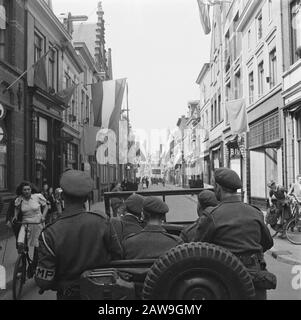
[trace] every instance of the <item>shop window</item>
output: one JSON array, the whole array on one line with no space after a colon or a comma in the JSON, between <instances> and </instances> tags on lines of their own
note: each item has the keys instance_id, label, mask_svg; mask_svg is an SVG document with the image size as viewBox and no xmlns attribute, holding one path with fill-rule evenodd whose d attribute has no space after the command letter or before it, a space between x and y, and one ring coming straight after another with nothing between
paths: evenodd
<instances>
[{"instance_id":1,"label":"shop window","mask_svg":"<svg viewBox=\"0 0 301 320\"><path fill-rule=\"evenodd\" d=\"M48 140L48 123L47 119L40 117L39 118L39 135L38 139L42 141L47 142Z\"/></svg>"},{"instance_id":2,"label":"shop window","mask_svg":"<svg viewBox=\"0 0 301 320\"><path fill-rule=\"evenodd\" d=\"M271 144L279 140L280 136L279 120L279 116L280 115L276 114L260 121L256 124L250 127L249 142L249 144L250 148L254 148L263 146L269 144Z\"/></svg>"}]
</instances>

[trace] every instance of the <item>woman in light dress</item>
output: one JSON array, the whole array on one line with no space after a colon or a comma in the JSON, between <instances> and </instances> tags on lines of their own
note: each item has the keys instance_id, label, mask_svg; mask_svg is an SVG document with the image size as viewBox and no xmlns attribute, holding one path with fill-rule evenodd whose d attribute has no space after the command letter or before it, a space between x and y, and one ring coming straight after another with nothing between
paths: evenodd
<instances>
[{"instance_id":1,"label":"woman in light dress","mask_svg":"<svg viewBox=\"0 0 301 320\"><path fill-rule=\"evenodd\" d=\"M37 248L39 244L38 240L41 233L44 227L44 222L47 214L48 208L47 201L43 195L39 193L34 193L35 191L32 186L31 182L22 182L19 186L17 190L20 195L16 198L15 203L15 211L13 221L17 220L23 223L29 223L28 246ZM25 225L22 225L17 238L18 246L18 251L21 252L24 248L25 234L26 230ZM37 258L35 251L34 256L34 263Z\"/></svg>"}]
</instances>

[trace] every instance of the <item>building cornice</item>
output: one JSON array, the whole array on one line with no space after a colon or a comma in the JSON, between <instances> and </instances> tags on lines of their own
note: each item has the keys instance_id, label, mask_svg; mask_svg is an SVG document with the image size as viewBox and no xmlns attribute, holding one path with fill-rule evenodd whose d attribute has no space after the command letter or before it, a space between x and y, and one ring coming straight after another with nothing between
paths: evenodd
<instances>
[{"instance_id":1,"label":"building cornice","mask_svg":"<svg viewBox=\"0 0 301 320\"><path fill-rule=\"evenodd\" d=\"M238 23L237 30L238 32L242 32L244 29L246 25L252 16L254 12L259 5L259 4L263 2L260 0L249 0L244 9Z\"/></svg>"},{"instance_id":2,"label":"building cornice","mask_svg":"<svg viewBox=\"0 0 301 320\"><path fill-rule=\"evenodd\" d=\"M71 41L72 39L71 35L70 35L66 29L46 3L42 0L37 0L33 1L28 1L27 4L27 8L30 10L32 8L43 12L45 16L51 23L55 28L57 32L59 32L66 40ZM45 22L45 21L46 20L42 21Z\"/></svg>"},{"instance_id":3,"label":"building cornice","mask_svg":"<svg viewBox=\"0 0 301 320\"><path fill-rule=\"evenodd\" d=\"M198 77L196 81L196 83L200 85L201 82L205 76L208 72L210 68L210 63L205 63L202 68Z\"/></svg>"}]
</instances>

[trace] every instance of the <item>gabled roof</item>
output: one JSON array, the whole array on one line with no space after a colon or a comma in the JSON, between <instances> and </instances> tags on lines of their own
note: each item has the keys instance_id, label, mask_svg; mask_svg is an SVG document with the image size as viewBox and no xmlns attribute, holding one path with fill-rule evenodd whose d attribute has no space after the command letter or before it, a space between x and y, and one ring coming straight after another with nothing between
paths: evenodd
<instances>
[{"instance_id":1,"label":"gabled roof","mask_svg":"<svg viewBox=\"0 0 301 320\"><path fill-rule=\"evenodd\" d=\"M95 50L96 44L95 45L96 39L96 34L97 24L95 23L81 23L79 24L74 24L73 28L74 30L73 34L73 38L74 42L83 42L85 43L93 58L94 58L95 54Z\"/></svg>"}]
</instances>

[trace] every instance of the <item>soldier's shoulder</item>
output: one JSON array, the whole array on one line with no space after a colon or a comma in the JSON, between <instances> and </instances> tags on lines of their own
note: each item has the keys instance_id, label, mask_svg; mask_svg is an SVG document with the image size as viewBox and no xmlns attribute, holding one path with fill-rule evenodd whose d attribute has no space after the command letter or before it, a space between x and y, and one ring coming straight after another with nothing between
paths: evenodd
<instances>
[{"instance_id":1,"label":"soldier's shoulder","mask_svg":"<svg viewBox=\"0 0 301 320\"><path fill-rule=\"evenodd\" d=\"M179 243L177 242L182 242L182 241L181 237L171 234L170 234L166 231L167 232L162 232L162 233L166 238L171 239L176 242Z\"/></svg>"},{"instance_id":2,"label":"soldier's shoulder","mask_svg":"<svg viewBox=\"0 0 301 320\"><path fill-rule=\"evenodd\" d=\"M203 212L203 216L211 218L214 214L218 213L223 206L223 203L219 203L217 206L213 207L207 207Z\"/></svg>"},{"instance_id":3,"label":"soldier's shoulder","mask_svg":"<svg viewBox=\"0 0 301 320\"><path fill-rule=\"evenodd\" d=\"M135 239L140 237L142 233L142 230L136 233L134 233L128 234L128 235L124 237L123 242L130 241L134 240Z\"/></svg>"},{"instance_id":4,"label":"soldier's shoulder","mask_svg":"<svg viewBox=\"0 0 301 320\"><path fill-rule=\"evenodd\" d=\"M96 216L102 219L107 220L108 220L108 218L107 214L101 211L95 210L93 211L88 211L85 213L92 215L92 216Z\"/></svg>"}]
</instances>

